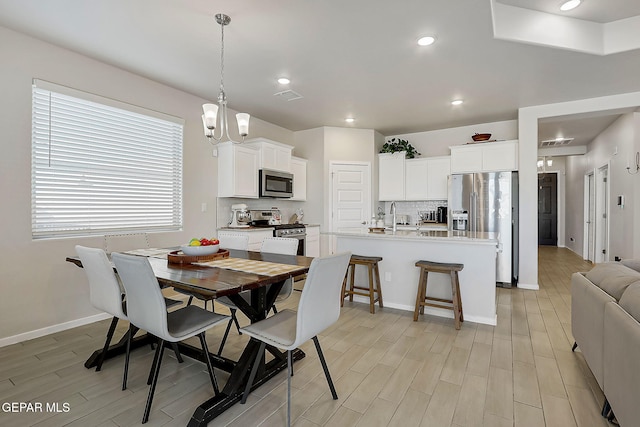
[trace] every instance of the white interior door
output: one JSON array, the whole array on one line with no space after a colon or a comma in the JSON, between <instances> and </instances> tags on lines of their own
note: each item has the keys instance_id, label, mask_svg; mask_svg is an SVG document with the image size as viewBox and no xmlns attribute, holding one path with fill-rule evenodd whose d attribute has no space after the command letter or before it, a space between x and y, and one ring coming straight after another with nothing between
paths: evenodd
<instances>
[{"instance_id":1,"label":"white interior door","mask_svg":"<svg viewBox=\"0 0 640 427\"><path fill-rule=\"evenodd\" d=\"M358 162L354 163L345 162L341 163L331 163L330 167L331 185L330 227L331 231L358 231L363 229L372 212L371 201L371 179L370 164ZM332 239L331 248L331 253L335 253L335 239Z\"/></svg>"},{"instance_id":2,"label":"white interior door","mask_svg":"<svg viewBox=\"0 0 640 427\"><path fill-rule=\"evenodd\" d=\"M595 262L598 263L609 261L608 234L608 217L609 211L608 203L609 195L608 164L598 169L596 177L596 183L595 188L596 192L595 201L596 199L595 220Z\"/></svg>"}]
</instances>

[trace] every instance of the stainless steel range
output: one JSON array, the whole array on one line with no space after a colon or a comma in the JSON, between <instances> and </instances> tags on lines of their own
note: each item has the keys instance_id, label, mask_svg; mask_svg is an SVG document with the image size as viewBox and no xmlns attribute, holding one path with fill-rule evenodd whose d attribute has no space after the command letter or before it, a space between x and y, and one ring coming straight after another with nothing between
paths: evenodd
<instances>
[{"instance_id":1,"label":"stainless steel range","mask_svg":"<svg viewBox=\"0 0 640 427\"><path fill-rule=\"evenodd\" d=\"M299 240L297 255L305 255L305 247L306 229L303 224L281 224L279 218L279 210L278 213L278 221L273 220L275 208L271 211L269 210L261 211L251 210L251 216L252 220L250 225L255 227L270 228L274 228L273 237L295 238Z\"/></svg>"}]
</instances>

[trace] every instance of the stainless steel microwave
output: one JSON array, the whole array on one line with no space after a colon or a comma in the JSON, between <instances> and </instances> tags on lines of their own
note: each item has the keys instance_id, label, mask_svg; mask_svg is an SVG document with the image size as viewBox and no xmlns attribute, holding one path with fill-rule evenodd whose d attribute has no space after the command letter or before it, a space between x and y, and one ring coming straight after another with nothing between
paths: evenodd
<instances>
[{"instance_id":1,"label":"stainless steel microwave","mask_svg":"<svg viewBox=\"0 0 640 427\"><path fill-rule=\"evenodd\" d=\"M285 198L291 198L293 195L293 176L291 173L266 169L259 169L259 187L260 197Z\"/></svg>"}]
</instances>

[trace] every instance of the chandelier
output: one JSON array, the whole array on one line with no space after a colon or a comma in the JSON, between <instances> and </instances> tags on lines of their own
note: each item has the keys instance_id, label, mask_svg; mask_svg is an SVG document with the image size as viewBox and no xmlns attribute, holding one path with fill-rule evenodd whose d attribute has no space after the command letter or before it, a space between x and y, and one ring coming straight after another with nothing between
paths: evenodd
<instances>
[{"instance_id":1,"label":"chandelier","mask_svg":"<svg viewBox=\"0 0 640 427\"><path fill-rule=\"evenodd\" d=\"M217 100L217 104L208 103L203 105L203 109L204 113L202 117L205 135L210 143L214 144L221 141L226 137L226 140L232 141L228 131L227 101L226 94L224 90L224 27L230 23L231 18L224 14L215 14L216 21L221 27L221 70L220 89ZM250 115L246 113L237 113L236 117L239 133L243 141L248 134L248 130ZM215 135L216 126L220 131L219 136ZM217 121L219 115L220 121L219 126L217 126Z\"/></svg>"}]
</instances>

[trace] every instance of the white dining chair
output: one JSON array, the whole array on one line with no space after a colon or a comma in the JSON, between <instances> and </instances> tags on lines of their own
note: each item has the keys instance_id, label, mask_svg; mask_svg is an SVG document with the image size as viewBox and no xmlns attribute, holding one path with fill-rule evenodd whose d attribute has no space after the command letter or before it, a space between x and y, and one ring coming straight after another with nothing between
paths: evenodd
<instances>
[{"instance_id":1,"label":"white dining chair","mask_svg":"<svg viewBox=\"0 0 640 427\"><path fill-rule=\"evenodd\" d=\"M268 237L263 239L261 246L261 253L271 253L289 255L297 255L299 239L276 237ZM286 300L291 296L293 289L293 278L289 278L284 283L276 299L274 305L270 308L277 314L277 309L275 304Z\"/></svg>"},{"instance_id":2,"label":"white dining chair","mask_svg":"<svg viewBox=\"0 0 640 427\"><path fill-rule=\"evenodd\" d=\"M104 248L107 253L118 252L123 252L136 249L150 248L147 233L129 233L125 234L120 234L104 235Z\"/></svg>"},{"instance_id":3,"label":"white dining chair","mask_svg":"<svg viewBox=\"0 0 640 427\"><path fill-rule=\"evenodd\" d=\"M90 301L94 307L113 316L101 354L96 363L96 371L100 371L117 325L119 320L128 321L125 292L118 277L114 272L113 267L104 250L77 245L75 248L89 281ZM125 356L125 364L123 377L122 390L126 390L129 361L129 349L127 348ZM127 341L130 341L138 330L134 325L130 324L127 334ZM181 302L165 298L166 305L170 307ZM183 362L177 346L172 346L178 361Z\"/></svg>"},{"instance_id":4,"label":"white dining chair","mask_svg":"<svg viewBox=\"0 0 640 427\"><path fill-rule=\"evenodd\" d=\"M218 238L220 242L220 247L224 249L239 250L248 250L249 242L249 236L245 234L235 233L222 230L218 234ZM224 334L217 354L221 355L229 333L232 324L235 323L237 331L241 334L238 320L236 315L238 308L228 297L221 297L216 299L216 301L229 309L231 316ZM238 294L248 302L250 299L250 292L243 292Z\"/></svg>"},{"instance_id":5,"label":"white dining chair","mask_svg":"<svg viewBox=\"0 0 640 427\"><path fill-rule=\"evenodd\" d=\"M126 291L127 297L128 316L131 322L139 328L144 329L159 338L152 366L152 378L142 423L146 423L148 420L166 343L175 343L197 335L199 337L210 378L215 394L219 393L217 382L209 354L205 333L209 329L216 325L227 321L228 317L208 311L196 306L186 306L172 312L168 312L158 281L147 258L143 257L114 253L112 257L119 275Z\"/></svg>"},{"instance_id":6,"label":"white dining chair","mask_svg":"<svg viewBox=\"0 0 640 427\"><path fill-rule=\"evenodd\" d=\"M245 327L240 330L251 337L261 341L260 347L253 365L241 402L245 403L268 344L287 351L288 380L287 385L287 427L291 424L291 387L292 365L292 351L309 339L313 340L334 401L338 398L317 335L336 322L340 314L340 295L343 281L352 253L346 252L320 258L315 258L312 262L307 277L306 282L301 294L297 312L287 309L281 311L275 315Z\"/></svg>"}]
</instances>

